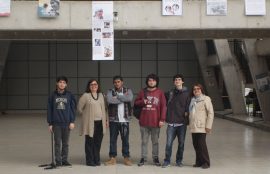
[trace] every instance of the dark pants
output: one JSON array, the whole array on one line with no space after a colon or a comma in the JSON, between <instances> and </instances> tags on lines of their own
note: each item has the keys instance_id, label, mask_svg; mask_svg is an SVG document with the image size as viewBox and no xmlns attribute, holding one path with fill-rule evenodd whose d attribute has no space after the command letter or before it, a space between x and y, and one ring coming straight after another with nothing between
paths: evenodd
<instances>
[{"instance_id":1,"label":"dark pants","mask_svg":"<svg viewBox=\"0 0 270 174\"><path fill-rule=\"evenodd\" d=\"M130 157L129 148L129 123L127 122L123 123L115 122L110 122L109 129L110 127L110 149L109 156L112 157L116 157L117 155L117 141L118 135L120 132L122 143L122 156L125 157Z\"/></svg>"},{"instance_id":2,"label":"dark pants","mask_svg":"<svg viewBox=\"0 0 270 174\"><path fill-rule=\"evenodd\" d=\"M55 150L55 159L56 163L61 164L63 162L67 162L69 149L69 144L70 130L68 126L64 127L57 126L53 126L54 138L55 144L54 142Z\"/></svg>"},{"instance_id":3,"label":"dark pants","mask_svg":"<svg viewBox=\"0 0 270 174\"><path fill-rule=\"evenodd\" d=\"M184 147L186 131L186 125L179 126L175 127L168 125L167 130L167 137L165 153L165 157L164 161L170 162L172 151L173 142L176 137L178 138L178 149L176 155L176 163L182 163L183 157Z\"/></svg>"},{"instance_id":4,"label":"dark pants","mask_svg":"<svg viewBox=\"0 0 270 174\"><path fill-rule=\"evenodd\" d=\"M88 165L100 165L100 153L101 145L103 137L103 132L102 121L95 121L94 126L94 132L93 137L88 136L90 135L85 135L85 145L86 163Z\"/></svg>"},{"instance_id":5,"label":"dark pants","mask_svg":"<svg viewBox=\"0 0 270 174\"><path fill-rule=\"evenodd\" d=\"M210 160L206 143L206 133L192 133L192 136L193 144L196 154L196 165L202 166L200 165L207 164L209 167L210 165Z\"/></svg>"}]
</instances>

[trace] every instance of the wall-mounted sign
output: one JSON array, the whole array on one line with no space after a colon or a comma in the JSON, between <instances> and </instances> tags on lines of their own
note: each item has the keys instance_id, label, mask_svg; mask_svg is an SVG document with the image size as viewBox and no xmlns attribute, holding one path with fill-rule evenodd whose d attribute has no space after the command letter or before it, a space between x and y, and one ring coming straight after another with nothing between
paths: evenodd
<instances>
[{"instance_id":1,"label":"wall-mounted sign","mask_svg":"<svg viewBox=\"0 0 270 174\"><path fill-rule=\"evenodd\" d=\"M113 60L114 58L114 36L113 15L113 2L111 1L93 1L92 4L92 55L92 59L95 60Z\"/></svg>"},{"instance_id":2,"label":"wall-mounted sign","mask_svg":"<svg viewBox=\"0 0 270 174\"><path fill-rule=\"evenodd\" d=\"M52 18L59 16L60 0L39 0L38 11L38 15L39 17Z\"/></svg>"},{"instance_id":3,"label":"wall-mounted sign","mask_svg":"<svg viewBox=\"0 0 270 174\"><path fill-rule=\"evenodd\" d=\"M10 14L10 2L11 4L10 0L0 0L0 16L9 16Z\"/></svg>"},{"instance_id":4,"label":"wall-mounted sign","mask_svg":"<svg viewBox=\"0 0 270 174\"><path fill-rule=\"evenodd\" d=\"M256 83L259 91L262 92L269 90L270 90L270 78L268 73L264 73L256 75Z\"/></svg>"},{"instance_id":5,"label":"wall-mounted sign","mask_svg":"<svg viewBox=\"0 0 270 174\"><path fill-rule=\"evenodd\" d=\"M207 15L227 15L227 0L207 0L206 4L207 8Z\"/></svg>"},{"instance_id":6,"label":"wall-mounted sign","mask_svg":"<svg viewBox=\"0 0 270 174\"><path fill-rule=\"evenodd\" d=\"M172 16L176 15L180 16L178 15L182 15L182 0L162 0L162 15L168 16L172 15Z\"/></svg>"},{"instance_id":7,"label":"wall-mounted sign","mask_svg":"<svg viewBox=\"0 0 270 174\"><path fill-rule=\"evenodd\" d=\"M265 0L245 0L245 14L248 15L266 15L266 5Z\"/></svg>"}]
</instances>

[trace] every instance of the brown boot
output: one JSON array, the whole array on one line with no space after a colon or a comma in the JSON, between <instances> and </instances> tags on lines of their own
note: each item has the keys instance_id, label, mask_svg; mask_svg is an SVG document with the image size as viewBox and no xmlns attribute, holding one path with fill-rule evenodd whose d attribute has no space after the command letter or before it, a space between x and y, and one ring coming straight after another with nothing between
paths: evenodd
<instances>
[{"instance_id":1,"label":"brown boot","mask_svg":"<svg viewBox=\"0 0 270 174\"><path fill-rule=\"evenodd\" d=\"M117 164L116 163L116 158L112 157L111 159L110 157L110 160L106 162L105 163L106 166L113 165Z\"/></svg>"},{"instance_id":2,"label":"brown boot","mask_svg":"<svg viewBox=\"0 0 270 174\"><path fill-rule=\"evenodd\" d=\"M125 157L124 160L124 164L128 166L132 166L132 163L128 157Z\"/></svg>"}]
</instances>

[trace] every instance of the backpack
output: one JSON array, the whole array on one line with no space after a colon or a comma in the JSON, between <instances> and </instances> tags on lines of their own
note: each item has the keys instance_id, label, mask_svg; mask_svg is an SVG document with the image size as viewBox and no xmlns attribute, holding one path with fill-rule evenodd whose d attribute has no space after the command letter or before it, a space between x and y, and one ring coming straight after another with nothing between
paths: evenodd
<instances>
[{"instance_id":1,"label":"backpack","mask_svg":"<svg viewBox=\"0 0 270 174\"><path fill-rule=\"evenodd\" d=\"M136 117L139 121L141 113L143 106L139 106L134 104L133 109L133 114L135 117L135 119ZM143 91L144 95L144 99L148 98L147 97L147 90L145 87Z\"/></svg>"}]
</instances>

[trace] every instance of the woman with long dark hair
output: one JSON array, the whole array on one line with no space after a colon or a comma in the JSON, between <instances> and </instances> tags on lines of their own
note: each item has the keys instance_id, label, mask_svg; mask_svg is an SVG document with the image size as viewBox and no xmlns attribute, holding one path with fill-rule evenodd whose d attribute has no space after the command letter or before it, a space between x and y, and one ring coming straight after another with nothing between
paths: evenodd
<instances>
[{"instance_id":1,"label":"woman with long dark hair","mask_svg":"<svg viewBox=\"0 0 270 174\"><path fill-rule=\"evenodd\" d=\"M191 96L193 96L192 97L189 108L190 116L189 114L190 125L189 123L190 129L191 134L192 132L192 138L193 144L196 154L196 161L193 167L201 167L204 169L206 169L210 167L210 160L206 143L206 134L210 133L211 131L214 117L214 113L212 103L210 97L206 96L204 90L203 86L200 84L195 84L192 89L193 89Z\"/></svg>"},{"instance_id":2,"label":"woman with long dark hair","mask_svg":"<svg viewBox=\"0 0 270 174\"><path fill-rule=\"evenodd\" d=\"M91 166L100 166L100 153L101 143L104 135L106 131L107 121L108 116L107 115L106 106L103 94L100 92L100 88L99 84L97 80L90 80L87 84L85 93L80 97L78 105L78 111L82 117L82 120L80 134L85 136L85 149L86 161L86 165Z\"/></svg>"}]
</instances>

